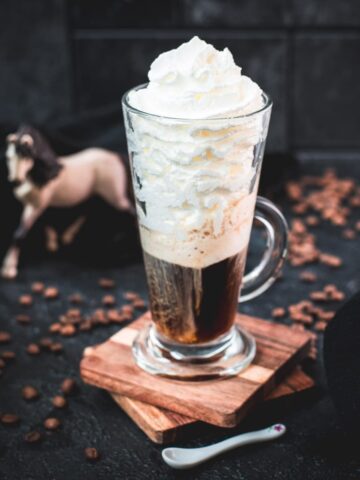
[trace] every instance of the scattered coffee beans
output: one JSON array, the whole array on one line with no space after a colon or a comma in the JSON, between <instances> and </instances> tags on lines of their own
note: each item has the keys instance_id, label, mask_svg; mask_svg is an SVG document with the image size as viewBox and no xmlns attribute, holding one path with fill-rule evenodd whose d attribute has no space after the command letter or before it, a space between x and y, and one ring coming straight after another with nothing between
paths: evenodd
<instances>
[{"instance_id":1,"label":"scattered coffee beans","mask_svg":"<svg viewBox=\"0 0 360 480\"><path fill-rule=\"evenodd\" d=\"M11 413L6 413L2 415L1 415L0 419L3 424L8 425L14 425L20 422L20 418L18 415Z\"/></svg>"},{"instance_id":2,"label":"scattered coffee beans","mask_svg":"<svg viewBox=\"0 0 360 480\"><path fill-rule=\"evenodd\" d=\"M52 402L53 406L57 408L63 408L67 405L67 401L63 396L59 395L53 397Z\"/></svg>"},{"instance_id":3,"label":"scattered coffee beans","mask_svg":"<svg viewBox=\"0 0 360 480\"><path fill-rule=\"evenodd\" d=\"M97 449L92 447L87 447L89 448L85 448L84 453L87 460L94 461L99 460L100 456L100 455Z\"/></svg>"},{"instance_id":4,"label":"scattered coffee beans","mask_svg":"<svg viewBox=\"0 0 360 480\"><path fill-rule=\"evenodd\" d=\"M37 399L39 397L39 393L37 389L32 386L25 386L22 390L22 396L24 399L29 401Z\"/></svg>"},{"instance_id":5,"label":"scattered coffee beans","mask_svg":"<svg viewBox=\"0 0 360 480\"><path fill-rule=\"evenodd\" d=\"M59 293L58 289L55 287L49 287L44 290L44 297L47 299L55 299L58 297Z\"/></svg>"},{"instance_id":6,"label":"scattered coffee beans","mask_svg":"<svg viewBox=\"0 0 360 480\"><path fill-rule=\"evenodd\" d=\"M17 322L23 325L26 325L30 323L31 321L31 319L29 315L23 314L17 314L15 318Z\"/></svg>"},{"instance_id":7,"label":"scattered coffee beans","mask_svg":"<svg viewBox=\"0 0 360 480\"><path fill-rule=\"evenodd\" d=\"M45 287L44 283L40 282L35 282L31 284L31 289L33 293L41 293L43 292Z\"/></svg>"},{"instance_id":8,"label":"scattered coffee beans","mask_svg":"<svg viewBox=\"0 0 360 480\"><path fill-rule=\"evenodd\" d=\"M59 428L61 424L60 420L54 417L48 417L44 422L44 427L49 430L55 430Z\"/></svg>"},{"instance_id":9,"label":"scattered coffee beans","mask_svg":"<svg viewBox=\"0 0 360 480\"><path fill-rule=\"evenodd\" d=\"M2 359L7 360L11 360L15 359L16 355L15 352L11 351L2 351L0 355Z\"/></svg>"},{"instance_id":10,"label":"scattered coffee beans","mask_svg":"<svg viewBox=\"0 0 360 480\"><path fill-rule=\"evenodd\" d=\"M275 318L281 318L285 316L286 315L286 311L285 308L281 307L277 307L272 310L272 317Z\"/></svg>"},{"instance_id":11,"label":"scattered coffee beans","mask_svg":"<svg viewBox=\"0 0 360 480\"><path fill-rule=\"evenodd\" d=\"M70 378L66 378L62 383L60 388L63 393L67 395L72 393L74 390L76 386L76 381Z\"/></svg>"},{"instance_id":12,"label":"scattered coffee beans","mask_svg":"<svg viewBox=\"0 0 360 480\"><path fill-rule=\"evenodd\" d=\"M23 295L22 294L19 298L19 301L20 305L25 306L31 306L33 304L33 300L31 295L27 294Z\"/></svg>"},{"instance_id":13,"label":"scattered coffee beans","mask_svg":"<svg viewBox=\"0 0 360 480\"><path fill-rule=\"evenodd\" d=\"M114 280L107 278L100 278L98 282L98 283L101 288L108 289L114 288L115 284Z\"/></svg>"},{"instance_id":14,"label":"scattered coffee beans","mask_svg":"<svg viewBox=\"0 0 360 480\"><path fill-rule=\"evenodd\" d=\"M2 331L0 331L0 344L2 344L10 342L11 338L11 336L8 332Z\"/></svg>"},{"instance_id":15,"label":"scattered coffee beans","mask_svg":"<svg viewBox=\"0 0 360 480\"><path fill-rule=\"evenodd\" d=\"M36 344L32 343L28 345L26 349L27 353L31 355L38 355L40 352L40 347Z\"/></svg>"},{"instance_id":16,"label":"scattered coffee beans","mask_svg":"<svg viewBox=\"0 0 360 480\"><path fill-rule=\"evenodd\" d=\"M39 442L42 438L42 436L40 432L36 431L32 431L25 434L24 437L25 442L30 443L35 443Z\"/></svg>"},{"instance_id":17,"label":"scattered coffee beans","mask_svg":"<svg viewBox=\"0 0 360 480\"><path fill-rule=\"evenodd\" d=\"M79 293L76 293L69 296L69 302L73 304L81 304L83 302L83 298L82 297Z\"/></svg>"},{"instance_id":18,"label":"scattered coffee beans","mask_svg":"<svg viewBox=\"0 0 360 480\"><path fill-rule=\"evenodd\" d=\"M112 295L105 295L102 299L103 306L104 305L108 307L112 307L111 306L115 305L116 301L114 296Z\"/></svg>"}]
</instances>

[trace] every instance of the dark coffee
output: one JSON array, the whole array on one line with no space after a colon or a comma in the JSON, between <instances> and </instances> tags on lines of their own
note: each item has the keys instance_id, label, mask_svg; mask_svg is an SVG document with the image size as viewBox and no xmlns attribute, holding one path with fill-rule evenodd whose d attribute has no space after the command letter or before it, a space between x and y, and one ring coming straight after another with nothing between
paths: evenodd
<instances>
[{"instance_id":1,"label":"dark coffee","mask_svg":"<svg viewBox=\"0 0 360 480\"><path fill-rule=\"evenodd\" d=\"M236 255L202 269L196 269L184 267L161 260L144 252L144 258L149 290L150 306L154 323L158 332L169 340L187 344L195 344L212 341L229 330L233 323L237 308L238 296L246 258L246 250L243 251Z\"/></svg>"}]
</instances>

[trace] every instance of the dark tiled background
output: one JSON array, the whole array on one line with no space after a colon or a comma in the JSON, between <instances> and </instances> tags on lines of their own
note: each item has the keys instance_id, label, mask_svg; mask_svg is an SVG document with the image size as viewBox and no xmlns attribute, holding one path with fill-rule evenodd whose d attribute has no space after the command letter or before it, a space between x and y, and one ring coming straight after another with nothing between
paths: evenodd
<instances>
[{"instance_id":1,"label":"dark tiled background","mask_svg":"<svg viewBox=\"0 0 360 480\"><path fill-rule=\"evenodd\" d=\"M16 123L23 120L53 122L67 114L109 105L120 105L122 93L131 86L146 81L146 74L150 63L160 52L176 46L196 33L219 48L229 46L238 64L267 91L273 96L275 105L268 149L274 152L335 151L360 152L360 0L221 0L77 0L2 0L1 5L3 22L0 31L0 124Z\"/></svg>"}]
</instances>

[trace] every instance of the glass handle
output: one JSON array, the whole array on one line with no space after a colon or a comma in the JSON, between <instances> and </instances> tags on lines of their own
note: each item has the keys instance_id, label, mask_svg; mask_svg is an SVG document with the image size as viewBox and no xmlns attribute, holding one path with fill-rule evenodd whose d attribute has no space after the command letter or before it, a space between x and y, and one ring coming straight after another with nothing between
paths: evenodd
<instances>
[{"instance_id":1,"label":"glass handle","mask_svg":"<svg viewBox=\"0 0 360 480\"><path fill-rule=\"evenodd\" d=\"M284 262L287 253L288 233L288 228L287 223L283 215L277 207L270 201L263 197L258 196L256 201L255 218L261 222L265 228L267 236L267 243L265 252L259 264L250 272L244 276L241 290L239 296L239 302L244 302L253 299L268 289L275 281L279 274Z\"/></svg>"}]
</instances>

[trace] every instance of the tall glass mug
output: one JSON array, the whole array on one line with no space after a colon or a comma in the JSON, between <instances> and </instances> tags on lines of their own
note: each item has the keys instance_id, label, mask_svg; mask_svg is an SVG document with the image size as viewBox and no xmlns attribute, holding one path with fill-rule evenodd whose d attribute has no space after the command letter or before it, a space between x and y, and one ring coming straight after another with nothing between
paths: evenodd
<instances>
[{"instance_id":1,"label":"tall glass mug","mask_svg":"<svg viewBox=\"0 0 360 480\"><path fill-rule=\"evenodd\" d=\"M129 91L123 96L123 109L138 219L148 285L152 321L139 334L133 344L133 354L138 365L150 373L182 379L205 379L235 375L249 365L256 353L255 339L235 322L238 301L250 300L263 292L275 281L286 254L287 240L287 225L283 216L273 203L257 195L259 179L272 105L270 98L263 93L263 107L254 113L235 117L200 120L163 117L137 110L129 104ZM247 275L243 277L249 240L254 216L264 225L267 233L267 247L259 265Z\"/></svg>"}]
</instances>

